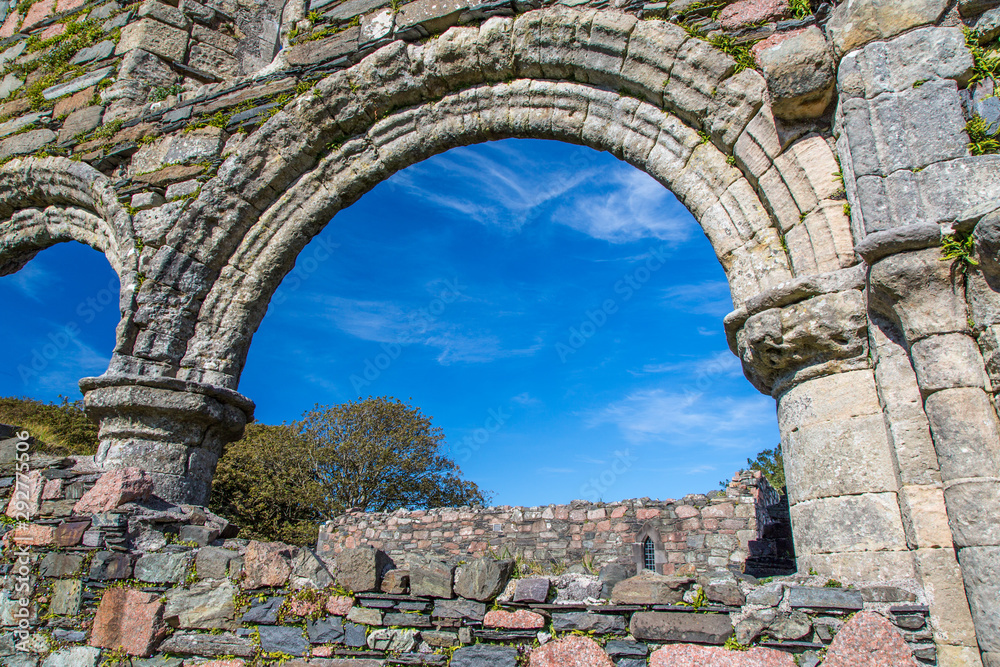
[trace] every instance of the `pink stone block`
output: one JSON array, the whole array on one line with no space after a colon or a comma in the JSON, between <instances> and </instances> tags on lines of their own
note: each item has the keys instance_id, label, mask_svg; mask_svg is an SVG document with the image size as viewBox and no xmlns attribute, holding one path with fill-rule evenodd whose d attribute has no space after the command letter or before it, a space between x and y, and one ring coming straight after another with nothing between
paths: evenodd
<instances>
[{"instance_id":1,"label":"pink stone block","mask_svg":"<svg viewBox=\"0 0 1000 667\"><path fill-rule=\"evenodd\" d=\"M688 644L675 644L665 646L653 652L650 658L650 667L792 667L796 664L792 655L778 650L757 647L745 652L733 651L718 647L711 647Z\"/></svg>"},{"instance_id":2,"label":"pink stone block","mask_svg":"<svg viewBox=\"0 0 1000 667\"><path fill-rule=\"evenodd\" d=\"M724 29L735 30L753 24L776 20L790 16L790 8L788 0L741 0L727 6L720 12L718 20Z\"/></svg>"},{"instance_id":3,"label":"pink stone block","mask_svg":"<svg viewBox=\"0 0 1000 667\"><path fill-rule=\"evenodd\" d=\"M0 29L0 38L5 38L10 37L16 33L22 16L16 10L8 15L2 26Z\"/></svg>"},{"instance_id":4,"label":"pink stone block","mask_svg":"<svg viewBox=\"0 0 1000 667\"><path fill-rule=\"evenodd\" d=\"M87 0L58 0L57 9L59 13L70 11L79 8L86 4Z\"/></svg>"},{"instance_id":5,"label":"pink stone block","mask_svg":"<svg viewBox=\"0 0 1000 667\"><path fill-rule=\"evenodd\" d=\"M546 644L533 650L529 657L529 667L566 667L570 666L605 667L614 667L614 663L597 642L588 637L578 636L570 636Z\"/></svg>"},{"instance_id":6,"label":"pink stone block","mask_svg":"<svg viewBox=\"0 0 1000 667\"><path fill-rule=\"evenodd\" d=\"M40 39L46 40L64 33L66 29L65 23L58 23L50 26L43 30L39 35Z\"/></svg>"},{"instance_id":7,"label":"pink stone block","mask_svg":"<svg viewBox=\"0 0 1000 667\"><path fill-rule=\"evenodd\" d=\"M485 627L501 628L508 629L542 629L545 625L545 618L540 614L523 609L512 612L504 610L492 610L487 612L483 622Z\"/></svg>"},{"instance_id":8,"label":"pink stone block","mask_svg":"<svg viewBox=\"0 0 1000 667\"><path fill-rule=\"evenodd\" d=\"M660 514L660 510L655 508L641 508L636 510L636 518L641 521L659 518Z\"/></svg>"},{"instance_id":9,"label":"pink stone block","mask_svg":"<svg viewBox=\"0 0 1000 667\"><path fill-rule=\"evenodd\" d=\"M37 25L53 14L55 6L55 0L39 0L30 7L25 17L24 23L21 27L21 31L25 32Z\"/></svg>"}]
</instances>

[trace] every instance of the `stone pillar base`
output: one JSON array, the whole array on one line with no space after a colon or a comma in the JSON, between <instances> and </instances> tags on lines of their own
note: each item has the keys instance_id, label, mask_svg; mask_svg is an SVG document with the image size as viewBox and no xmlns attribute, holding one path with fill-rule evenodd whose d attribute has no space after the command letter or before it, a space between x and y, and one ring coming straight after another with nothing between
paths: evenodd
<instances>
[{"instance_id":1,"label":"stone pillar base","mask_svg":"<svg viewBox=\"0 0 1000 667\"><path fill-rule=\"evenodd\" d=\"M106 375L79 381L88 416L99 424L100 445L94 461L104 469L132 466L142 468L153 476L156 496L170 502L180 504L207 505L210 493L212 476L225 444L241 437L246 423L252 420L254 403L236 391L173 379Z\"/></svg>"}]
</instances>

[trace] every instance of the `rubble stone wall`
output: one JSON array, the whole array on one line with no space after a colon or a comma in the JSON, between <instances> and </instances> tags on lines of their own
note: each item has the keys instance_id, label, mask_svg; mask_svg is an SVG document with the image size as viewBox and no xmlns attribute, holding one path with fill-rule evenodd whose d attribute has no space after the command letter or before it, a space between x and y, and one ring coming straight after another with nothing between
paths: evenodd
<instances>
[{"instance_id":1,"label":"rubble stone wall","mask_svg":"<svg viewBox=\"0 0 1000 667\"><path fill-rule=\"evenodd\" d=\"M614 563L636 569L643 540L649 536L656 550L656 572L667 575L692 575L730 568L739 571L766 567L777 560L778 552L791 552L770 529L776 523L767 510L780 504L779 496L758 471L740 474L723 493L685 496L681 501L640 499L608 503L575 502L570 504L529 507L452 508L378 513L354 511L320 525L317 553L332 557L344 550L367 546L384 552L394 561L405 562L407 555L415 552L447 559L464 559L506 554L535 562L568 565L586 561L595 569ZM794 562L789 559L786 566L794 570Z\"/></svg>"}]
</instances>

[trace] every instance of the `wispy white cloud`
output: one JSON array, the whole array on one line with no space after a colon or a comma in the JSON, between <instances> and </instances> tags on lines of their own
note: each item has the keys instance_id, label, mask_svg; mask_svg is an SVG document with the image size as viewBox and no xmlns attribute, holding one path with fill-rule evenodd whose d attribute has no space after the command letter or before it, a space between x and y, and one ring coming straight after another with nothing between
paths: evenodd
<instances>
[{"instance_id":1,"label":"wispy white cloud","mask_svg":"<svg viewBox=\"0 0 1000 667\"><path fill-rule=\"evenodd\" d=\"M412 194L446 210L515 233L536 219L570 227L595 238L615 243L629 242L647 238L678 242L685 241L696 228L692 217L669 191L649 176L623 163L611 169L584 165L525 164L522 155L500 145L447 154L394 175L390 182ZM443 189L442 181L462 186Z\"/></svg>"},{"instance_id":2,"label":"wispy white cloud","mask_svg":"<svg viewBox=\"0 0 1000 667\"><path fill-rule=\"evenodd\" d=\"M638 443L658 441L679 444L709 444L713 447L746 447L746 439L741 435L773 422L774 402L765 396L747 398L717 397L701 392L678 393L655 389L634 392L594 414L587 421L589 426L608 424L614 425L628 441Z\"/></svg>"},{"instance_id":3,"label":"wispy white cloud","mask_svg":"<svg viewBox=\"0 0 1000 667\"><path fill-rule=\"evenodd\" d=\"M543 404L541 400L533 396L528 392L523 392L511 398L511 401L520 405L527 406L535 406Z\"/></svg>"},{"instance_id":4,"label":"wispy white cloud","mask_svg":"<svg viewBox=\"0 0 1000 667\"><path fill-rule=\"evenodd\" d=\"M738 358L727 350L717 352L706 357L656 364L648 364L643 366L641 374L679 373L697 378L716 376L737 377L742 374L742 367Z\"/></svg>"},{"instance_id":5,"label":"wispy white cloud","mask_svg":"<svg viewBox=\"0 0 1000 667\"><path fill-rule=\"evenodd\" d=\"M49 289L56 277L51 275L36 262L30 262L20 270L6 279L27 298L40 303L44 303L46 298L50 296Z\"/></svg>"},{"instance_id":6,"label":"wispy white cloud","mask_svg":"<svg viewBox=\"0 0 1000 667\"><path fill-rule=\"evenodd\" d=\"M689 313L723 317L734 309L728 284L724 281L709 281L704 283L676 285L663 290L663 303L669 307Z\"/></svg>"}]
</instances>

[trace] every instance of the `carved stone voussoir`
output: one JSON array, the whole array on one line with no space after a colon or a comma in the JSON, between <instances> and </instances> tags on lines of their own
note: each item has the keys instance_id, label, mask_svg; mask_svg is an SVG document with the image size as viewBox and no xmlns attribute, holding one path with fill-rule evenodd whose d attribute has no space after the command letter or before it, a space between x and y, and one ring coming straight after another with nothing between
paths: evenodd
<instances>
[{"instance_id":1,"label":"carved stone voussoir","mask_svg":"<svg viewBox=\"0 0 1000 667\"><path fill-rule=\"evenodd\" d=\"M776 396L791 386L808 379L869 366L865 299L858 289L841 292L821 295L786 307L769 309L751 316L737 334L738 350L746 375L759 390Z\"/></svg>"}]
</instances>

